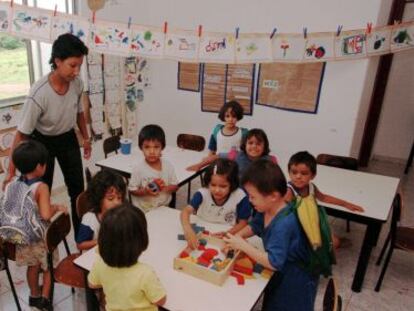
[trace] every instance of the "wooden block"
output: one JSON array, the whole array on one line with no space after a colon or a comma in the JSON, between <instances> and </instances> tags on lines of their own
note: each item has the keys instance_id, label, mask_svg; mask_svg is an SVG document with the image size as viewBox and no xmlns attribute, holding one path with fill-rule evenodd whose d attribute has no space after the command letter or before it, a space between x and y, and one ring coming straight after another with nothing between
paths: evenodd
<instances>
[{"instance_id":1,"label":"wooden block","mask_svg":"<svg viewBox=\"0 0 414 311\"><path fill-rule=\"evenodd\" d=\"M257 263L256 262L253 268L253 271L256 273L261 274L261 272L262 272L264 268L261 264Z\"/></svg>"},{"instance_id":2,"label":"wooden block","mask_svg":"<svg viewBox=\"0 0 414 311\"><path fill-rule=\"evenodd\" d=\"M237 272L244 273L242 274L252 275L253 273L253 269L251 269L241 266L236 263L234 266L233 270Z\"/></svg>"},{"instance_id":3,"label":"wooden block","mask_svg":"<svg viewBox=\"0 0 414 311\"><path fill-rule=\"evenodd\" d=\"M266 279L270 279L273 273L274 272L270 270L265 268L261 273L261 276Z\"/></svg>"},{"instance_id":4,"label":"wooden block","mask_svg":"<svg viewBox=\"0 0 414 311\"><path fill-rule=\"evenodd\" d=\"M189 257L189 253L187 251L183 250L180 254L179 256L180 258L184 258Z\"/></svg>"},{"instance_id":5,"label":"wooden block","mask_svg":"<svg viewBox=\"0 0 414 311\"><path fill-rule=\"evenodd\" d=\"M240 274L233 271L229 274L232 276L236 278L238 285L244 285L245 281L244 283L244 279L243 275Z\"/></svg>"},{"instance_id":6,"label":"wooden block","mask_svg":"<svg viewBox=\"0 0 414 311\"><path fill-rule=\"evenodd\" d=\"M207 250L206 248L201 256L205 259L211 261L217 254L218 256L218 251L214 249L208 248Z\"/></svg>"},{"instance_id":7,"label":"wooden block","mask_svg":"<svg viewBox=\"0 0 414 311\"><path fill-rule=\"evenodd\" d=\"M249 258L248 257L244 257L242 258L237 260L236 263L239 266L244 267L248 269L253 269L253 264Z\"/></svg>"},{"instance_id":8,"label":"wooden block","mask_svg":"<svg viewBox=\"0 0 414 311\"><path fill-rule=\"evenodd\" d=\"M178 240L186 240L185 237L185 235L183 234L178 234L177 237Z\"/></svg>"}]
</instances>

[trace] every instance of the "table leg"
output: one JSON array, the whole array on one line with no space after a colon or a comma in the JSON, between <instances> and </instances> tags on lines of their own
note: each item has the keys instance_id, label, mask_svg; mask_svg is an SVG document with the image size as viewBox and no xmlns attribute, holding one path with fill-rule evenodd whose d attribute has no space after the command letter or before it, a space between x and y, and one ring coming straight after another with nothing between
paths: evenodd
<instances>
[{"instance_id":1,"label":"table leg","mask_svg":"<svg viewBox=\"0 0 414 311\"><path fill-rule=\"evenodd\" d=\"M381 227L381 224L377 223L371 223L366 225L367 226L363 242L361 248L357 265L352 285L352 290L355 292L360 292L362 287L366 271L369 261L372 249L375 245L378 238Z\"/></svg>"}]
</instances>

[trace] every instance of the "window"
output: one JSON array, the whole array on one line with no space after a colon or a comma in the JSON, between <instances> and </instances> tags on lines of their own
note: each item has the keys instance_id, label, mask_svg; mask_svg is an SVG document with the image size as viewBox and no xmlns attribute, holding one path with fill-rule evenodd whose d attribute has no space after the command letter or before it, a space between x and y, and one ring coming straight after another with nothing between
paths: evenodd
<instances>
[{"instance_id":1,"label":"window","mask_svg":"<svg viewBox=\"0 0 414 311\"><path fill-rule=\"evenodd\" d=\"M0 34L0 104L5 103L22 101L27 94L33 82L50 71L49 59L51 51L51 44L32 40L25 40L5 34ZM57 4L57 12L74 13L74 0L15 0L14 3L26 5L50 10L54 10Z\"/></svg>"}]
</instances>

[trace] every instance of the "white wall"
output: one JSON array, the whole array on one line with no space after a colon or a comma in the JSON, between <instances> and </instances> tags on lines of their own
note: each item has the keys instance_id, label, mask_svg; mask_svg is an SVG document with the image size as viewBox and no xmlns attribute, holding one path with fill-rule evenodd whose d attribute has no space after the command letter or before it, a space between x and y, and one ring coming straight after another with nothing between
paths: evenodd
<instances>
[{"instance_id":1,"label":"white wall","mask_svg":"<svg viewBox=\"0 0 414 311\"><path fill-rule=\"evenodd\" d=\"M335 0L296 1L286 0L277 1L215 0L206 1L184 0L166 1L161 0L135 1L118 0L114 2L108 1L106 7L97 13L97 18L108 20L124 22L131 16L134 23L154 25L162 25L165 20L169 22L169 29L175 28L194 29L201 23L205 31L223 31L230 32L239 26L241 32L270 32L273 27L277 27L279 32L301 32L303 26L307 26L309 31L335 31L338 24L344 25L344 29L364 28L368 20L376 25L382 2L381 0L364 1L352 0L347 1ZM261 127L266 131L271 142L271 147L276 155L287 157L294 152L306 149L314 153L326 152L346 155L351 153L358 118L361 103L367 96L363 97L365 85L369 85L368 69L371 76L375 69L375 65L370 69L370 60L356 60L358 61L333 62L327 63L317 115L296 113L254 105L252 117L246 116L240 124L247 127ZM177 90L177 63L173 61L152 60L152 88L145 91L145 99L138 109L140 127L149 123L158 123L166 130L168 143L174 144L177 133L188 132L208 136L212 128L218 121L216 114L201 112L200 101L200 94ZM81 2L81 15L90 16L85 0Z\"/></svg>"}]
</instances>

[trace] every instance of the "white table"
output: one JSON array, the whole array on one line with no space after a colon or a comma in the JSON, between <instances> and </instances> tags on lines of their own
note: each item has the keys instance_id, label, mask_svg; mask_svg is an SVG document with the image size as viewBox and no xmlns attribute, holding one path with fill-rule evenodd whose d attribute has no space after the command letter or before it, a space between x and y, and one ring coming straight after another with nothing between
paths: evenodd
<instances>
[{"instance_id":1,"label":"white table","mask_svg":"<svg viewBox=\"0 0 414 311\"><path fill-rule=\"evenodd\" d=\"M173 269L173 260L186 245L186 241L177 240L177 235L183 233L179 217L179 211L169 208L161 207L147 213L149 240L149 248L140 256L140 261L147 263L153 267L167 291L167 301L165 306L168 310L193 311L222 311L235 310L242 311L251 309L264 289L268 281L260 276L255 279L246 279L243 286L237 285L236 279L230 276L221 287L188 275ZM97 255L95 247L74 260L75 264L86 270L90 270ZM228 226L207 223L193 215L191 220L213 232L229 229ZM250 241L260 247L260 240L256 238Z\"/></svg>"},{"instance_id":2,"label":"white table","mask_svg":"<svg viewBox=\"0 0 414 311\"><path fill-rule=\"evenodd\" d=\"M189 150L167 145L162 152L162 157L168 160L174 167L178 182L178 186L180 187L188 182L188 192L187 196L189 201L191 190L190 181L201 174L203 170L197 172L185 170L187 167L191 165L199 162L208 155L208 151L201 151L201 152ZM112 169L129 178L135 165L144 159L143 152L137 147L133 147L130 155L125 155L120 153L97 162L96 165L102 168ZM175 193L173 193L172 206L175 206Z\"/></svg>"},{"instance_id":3,"label":"white table","mask_svg":"<svg viewBox=\"0 0 414 311\"><path fill-rule=\"evenodd\" d=\"M390 214L393 201L399 185L399 179L397 178L362 172L348 170L321 165L317 165L317 175L314 181L315 185L324 193L338 197L363 207L365 211L362 213L354 212L339 206L323 203L329 215L346 219L366 225L366 229L352 285L352 290L360 293L364 279L372 248L376 245L382 225L386 222Z\"/></svg>"}]
</instances>

